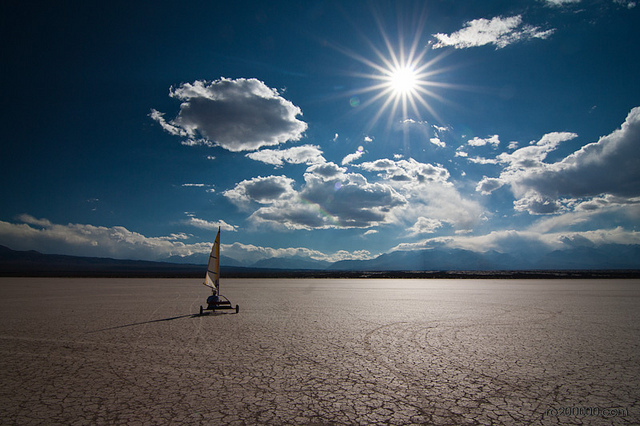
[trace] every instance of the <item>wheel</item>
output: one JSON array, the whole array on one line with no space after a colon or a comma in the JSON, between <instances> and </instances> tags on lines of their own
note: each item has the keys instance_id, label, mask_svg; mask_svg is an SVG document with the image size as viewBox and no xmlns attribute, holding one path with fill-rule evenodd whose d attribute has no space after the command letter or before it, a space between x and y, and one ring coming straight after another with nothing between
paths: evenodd
<instances>
[{"instance_id":1,"label":"wheel","mask_svg":"<svg viewBox=\"0 0 640 426\"><path fill-rule=\"evenodd\" d=\"M239 314L239 305L236 305L235 310L237 315L238 312Z\"/></svg>"},{"instance_id":2,"label":"wheel","mask_svg":"<svg viewBox=\"0 0 640 426\"><path fill-rule=\"evenodd\" d=\"M201 304L200 309L200 315L203 315L203 308Z\"/></svg>"}]
</instances>

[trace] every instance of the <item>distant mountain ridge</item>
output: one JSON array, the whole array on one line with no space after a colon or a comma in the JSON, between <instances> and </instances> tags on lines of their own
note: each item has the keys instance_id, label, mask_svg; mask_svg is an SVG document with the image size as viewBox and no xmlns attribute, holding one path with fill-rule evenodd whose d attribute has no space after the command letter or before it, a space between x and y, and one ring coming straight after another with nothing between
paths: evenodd
<instances>
[{"instance_id":1,"label":"distant mountain ridge","mask_svg":"<svg viewBox=\"0 0 640 426\"><path fill-rule=\"evenodd\" d=\"M368 260L346 260L332 263L299 257L282 257L265 259L248 265L221 255L222 274L230 276L276 276L282 271L315 271L328 273L402 271L524 271L547 270L640 270L640 245L620 245L612 244L598 247L579 247L566 250L559 250L537 256L528 256L490 251L481 253L460 249L437 248L413 251L392 251ZM94 276L203 276L205 264L182 263L72 256L40 253L36 251L16 251L0 245L0 275L7 276Z\"/></svg>"},{"instance_id":2,"label":"distant mountain ridge","mask_svg":"<svg viewBox=\"0 0 640 426\"><path fill-rule=\"evenodd\" d=\"M515 255L491 251L482 253L461 249L450 249L444 248L409 251L396 251L382 254L374 259L366 260L350 260L337 262L331 265L330 269L341 270L386 271L442 271L446 270L455 271L484 271L517 270L631 270L640 269L640 245L623 245L611 244L598 247L581 247L565 250L557 250L537 257L533 256Z\"/></svg>"}]
</instances>

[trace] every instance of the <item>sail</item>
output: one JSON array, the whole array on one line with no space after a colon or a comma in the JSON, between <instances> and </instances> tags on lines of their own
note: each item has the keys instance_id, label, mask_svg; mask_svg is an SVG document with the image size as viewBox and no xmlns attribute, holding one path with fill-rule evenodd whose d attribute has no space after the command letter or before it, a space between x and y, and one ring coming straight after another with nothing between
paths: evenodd
<instances>
[{"instance_id":1,"label":"sail","mask_svg":"<svg viewBox=\"0 0 640 426\"><path fill-rule=\"evenodd\" d=\"M216 238L212 247L211 253L208 262L206 275L204 284L216 290L216 294L219 289L220 267L219 259L220 255L220 227L219 229Z\"/></svg>"}]
</instances>

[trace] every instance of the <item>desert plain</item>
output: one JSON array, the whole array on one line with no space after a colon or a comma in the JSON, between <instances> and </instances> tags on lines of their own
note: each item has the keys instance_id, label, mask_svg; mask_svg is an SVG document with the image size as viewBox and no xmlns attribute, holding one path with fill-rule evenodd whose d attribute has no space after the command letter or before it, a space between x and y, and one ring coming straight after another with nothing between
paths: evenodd
<instances>
[{"instance_id":1,"label":"desert plain","mask_svg":"<svg viewBox=\"0 0 640 426\"><path fill-rule=\"evenodd\" d=\"M459 425L538 424L640 424L640 279L591 280L321 279L223 279L221 291L241 310L198 314L210 291L196 279L0 278L0 424L32 425L155 424L435 424Z\"/></svg>"}]
</instances>

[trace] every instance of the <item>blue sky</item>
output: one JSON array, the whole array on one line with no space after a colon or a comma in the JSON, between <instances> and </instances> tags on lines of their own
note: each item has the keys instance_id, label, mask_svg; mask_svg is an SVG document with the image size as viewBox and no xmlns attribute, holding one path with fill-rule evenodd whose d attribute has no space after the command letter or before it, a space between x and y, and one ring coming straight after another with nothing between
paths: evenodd
<instances>
[{"instance_id":1,"label":"blue sky","mask_svg":"<svg viewBox=\"0 0 640 426\"><path fill-rule=\"evenodd\" d=\"M39 6L12 0L1 5L4 97L2 109L0 244L51 253L159 260L207 253L219 225L223 230L223 254L248 263L269 257L301 256L319 260L368 259L384 252L446 246L476 251L529 252L608 244L640 245L640 96L639 71L640 9L634 1L527 1L503 2L405 1L213 2L52 3Z\"/></svg>"}]
</instances>

